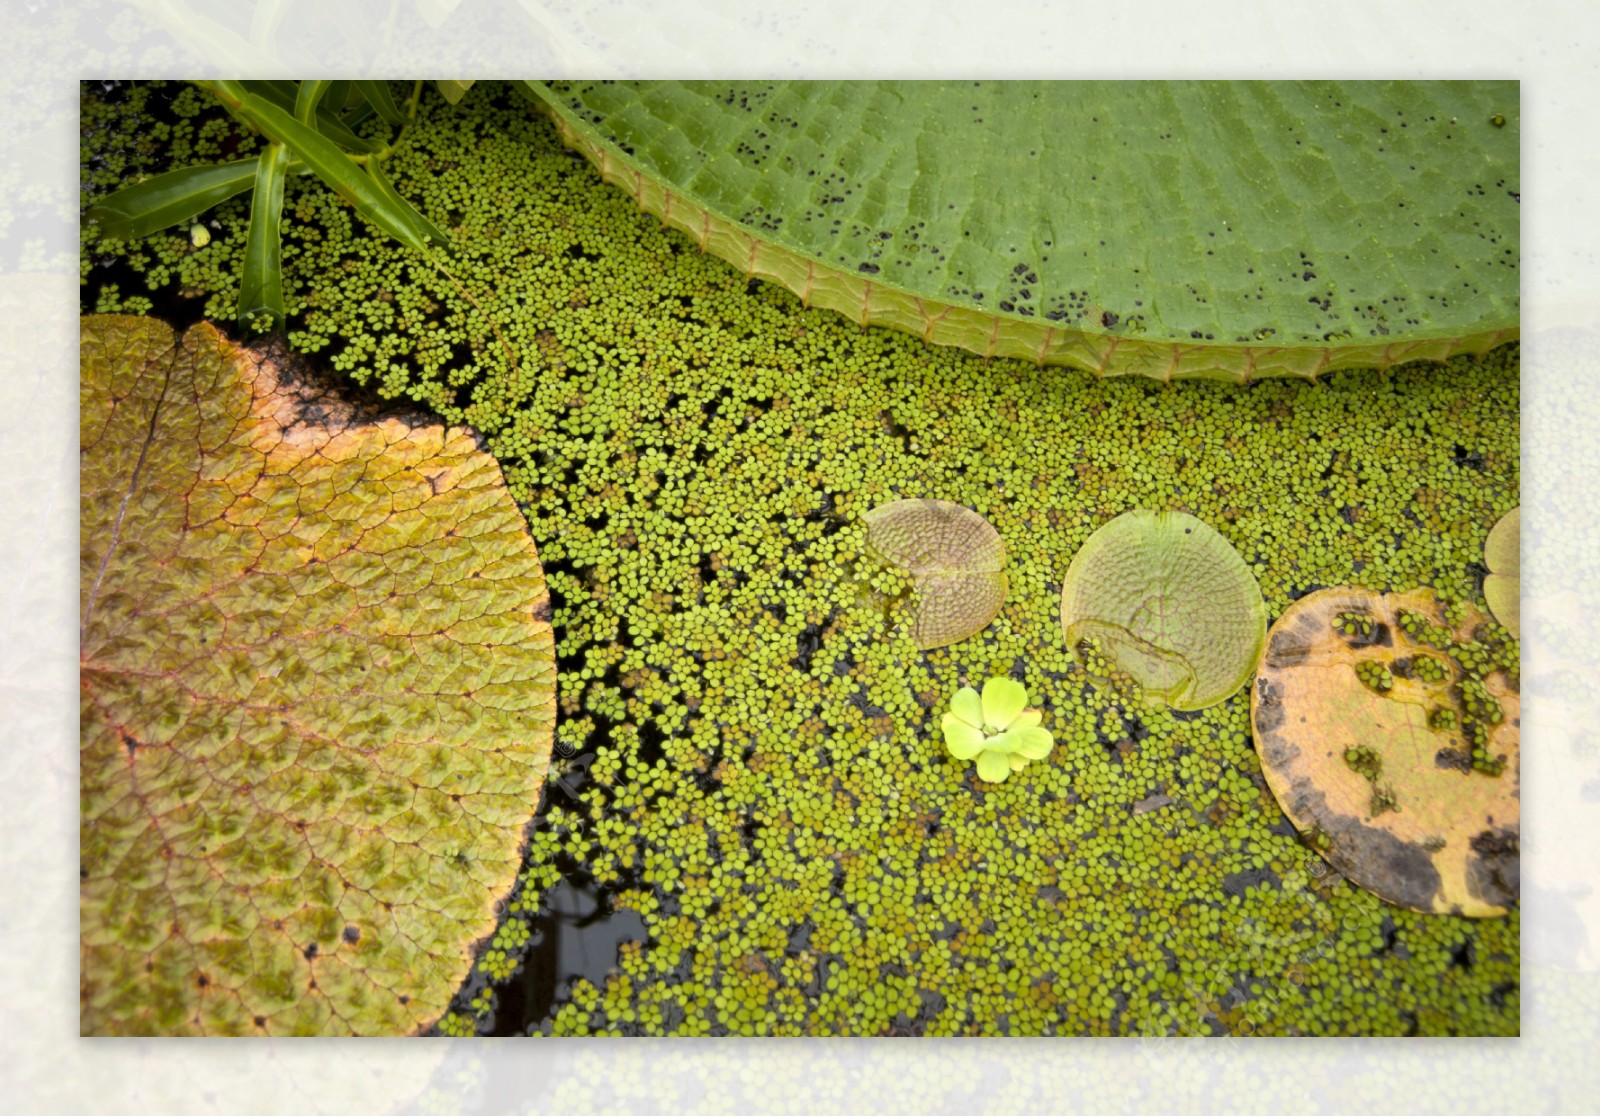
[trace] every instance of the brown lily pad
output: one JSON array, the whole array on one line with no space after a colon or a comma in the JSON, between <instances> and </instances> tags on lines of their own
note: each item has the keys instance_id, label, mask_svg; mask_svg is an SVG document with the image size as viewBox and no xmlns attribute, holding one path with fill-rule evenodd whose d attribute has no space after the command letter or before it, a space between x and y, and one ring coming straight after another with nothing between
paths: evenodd
<instances>
[{"instance_id":1,"label":"brown lily pad","mask_svg":"<svg viewBox=\"0 0 1600 1117\"><path fill-rule=\"evenodd\" d=\"M1501 916L1518 897L1520 829L1519 706L1514 649L1490 641L1486 616L1463 606L1451 619L1430 590L1381 595L1353 587L1319 591L1295 602L1272 626L1252 694L1252 724L1265 775L1278 802L1313 847L1352 882L1389 901L1422 912Z\"/></svg>"},{"instance_id":2,"label":"brown lily pad","mask_svg":"<svg viewBox=\"0 0 1600 1117\"><path fill-rule=\"evenodd\" d=\"M880 560L903 568L912 575L918 597L917 611L912 624L912 639L923 650L954 644L984 629L1003 606L1008 589L1005 547L996 529L982 515L962 506L936 499L907 499L880 506L864 513L868 548Z\"/></svg>"}]
</instances>

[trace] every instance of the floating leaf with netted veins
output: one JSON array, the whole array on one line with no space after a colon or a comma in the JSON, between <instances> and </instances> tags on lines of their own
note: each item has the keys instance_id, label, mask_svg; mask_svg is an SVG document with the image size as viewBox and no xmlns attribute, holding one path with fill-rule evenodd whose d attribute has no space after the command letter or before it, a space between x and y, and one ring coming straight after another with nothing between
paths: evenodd
<instances>
[{"instance_id":1,"label":"floating leaf with netted veins","mask_svg":"<svg viewBox=\"0 0 1600 1117\"><path fill-rule=\"evenodd\" d=\"M1515 637L1520 638L1520 505L1500 519L1491 530L1485 545L1485 562L1490 572L1484 577L1483 592L1491 613Z\"/></svg>"},{"instance_id":2,"label":"floating leaf with netted veins","mask_svg":"<svg viewBox=\"0 0 1600 1117\"><path fill-rule=\"evenodd\" d=\"M1008 588L1005 547L996 529L980 514L954 503L932 499L908 499L885 504L864 513L869 550L882 561L905 568L913 577L919 600L911 632L916 645L924 650L956 643L984 629L1003 606Z\"/></svg>"},{"instance_id":3,"label":"floating leaf with netted veins","mask_svg":"<svg viewBox=\"0 0 1600 1117\"><path fill-rule=\"evenodd\" d=\"M1118 669L1134 677L1146 695L1182 711L1199 709L1226 700L1248 681L1265 636L1266 609L1256 580L1232 546L1207 524L1185 513L1137 510L1122 514L1096 531L1073 558L1063 582L1060 620L1069 648L1091 639Z\"/></svg>"},{"instance_id":4,"label":"floating leaf with netted veins","mask_svg":"<svg viewBox=\"0 0 1600 1117\"><path fill-rule=\"evenodd\" d=\"M1381 595L1354 586L1318 591L1295 602L1272 626L1252 696L1252 724L1267 783L1288 817L1328 861L1354 883L1393 903L1418 911L1478 916L1501 916L1519 895L1520 796L1519 699L1513 670L1515 647L1483 642L1487 619L1470 607L1453 627L1430 590Z\"/></svg>"},{"instance_id":5,"label":"floating leaf with netted veins","mask_svg":"<svg viewBox=\"0 0 1600 1117\"><path fill-rule=\"evenodd\" d=\"M548 598L537 552L496 464L467 430L388 417L362 421L350 408L199 324L181 338L153 319L93 316L81 322L80 1027L85 1034L398 1034L422 1031L442 1015L517 876L524 829L535 808L551 751L555 676Z\"/></svg>"},{"instance_id":6,"label":"floating leaf with netted veins","mask_svg":"<svg viewBox=\"0 0 1600 1117\"><path fill-rule=\"evenodd\" d=\"M1076 367L1096 374L1250 381L1477 353L1518 336L1519 132L1516 85L1510 82L761 82L640 81L523 83L564 138L641 207L746 274L785 286L806 304L980 354Z\"/></svg>"}]
</instances>

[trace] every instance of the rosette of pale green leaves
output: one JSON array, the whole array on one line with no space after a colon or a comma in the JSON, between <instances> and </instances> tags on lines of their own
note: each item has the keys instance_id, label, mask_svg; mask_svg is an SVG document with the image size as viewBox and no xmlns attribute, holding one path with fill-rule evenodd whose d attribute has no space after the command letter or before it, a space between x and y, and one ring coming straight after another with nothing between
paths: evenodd
<instances>
[{"instance_id":1,"label":"rosette of pale green leaves","mask_svg":"<svg viewBox=\"0 0 1600 1117\"><path fill-rule=\"evenodd\" d=\"M978 777L988 782L1002 782L1014 771L1021 771L1030 761L1045 759L1054 744L1052 734L1041 726L1041 710L1027 708L1027 694L1024 685L1009 678L997 677L985 682L982 694L970 686L961 688L952 698L950 711L943 718L943 729L947 746L952 755L963 760L976 759Z\"/></svg>"}]
</instances>

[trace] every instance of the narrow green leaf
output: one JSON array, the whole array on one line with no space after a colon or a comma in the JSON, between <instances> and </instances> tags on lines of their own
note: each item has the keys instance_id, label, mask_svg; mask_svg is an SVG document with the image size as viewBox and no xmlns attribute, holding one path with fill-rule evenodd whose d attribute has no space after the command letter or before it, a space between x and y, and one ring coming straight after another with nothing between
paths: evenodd
<instances>
[{"instance_id":1,"label":"narrow green leaf","mask_svg":"<svg viewBox=\"0 0 1600 1117\"><path fill-rule=\"evenodd\" d=\"M320 103L332 82L323 80L308 80L300 83L294 107L294 117L307 126L314 126L314 120Z\"/></svg>"},{"instance_id":2,"label":"narrow green leaf","mask_svg":"<svg viewBox=\"0 0 1600 1117\"><path fill-rule=\"evenodd\" d=\"M284 314L281 278L281 248L279 224L288 156L283 143L274 143L259 157L238 306L238 323L247 331L270 330L282 324Z\"/></svg>"},{"instance_id":3,"label":"narrow green leaf","mask_svg":"<svg viewBox=\"0 0 1600 1117\"><path fill-rule=\"evenodd\" d=\"M403 115L391 96L387 82L381 81L358 81L356 84L368 101L384 120L392 126L403 126L405 122Z\"/></svg>"},{"instance_id":4,"label":"narrow green leaf","mask_svg":"<svg viewBox=\"0 0 1600 1117\"><path fill-rule=\"evenodd\" d=\"M290 145L317 176L368 220L408 247L424 253L429 243L414 223L418 216L410 206L396 206L392 194L386 195L361 168L330 139L296 120L279 107L247 90L237 81L205 82L235 114L265 134L272 141Z\"/></svg>"},{"instance_id":5,"label":"narrow green leaf","mask_svg":"<svg viewBox=\"0 0 1600 1117\"><path fill-rule=\"evenodd\" d=\"M97 222L103 235L123 240L134 240L190 219L249 188L256 179L257 158L221 164L181 168L123 188L92 206L85 214L85 219Z\"/></svg>"},{"instance_id":6,"label":"narrow green leaf","mask_svg":"<svg viewBox=\"0 0 1600 1117\"><path fill-rule=\"evenodd\" d=\"M328 88L323 98L323 102L334 114L342 116L347 108L351 107L354 84L351 80L340 79L329 82Z\"/></svg>"},{"instance_id":7,"label":"narrow green leaf","mask_svg":"<svg viewBox=\"0 0 1600 1117\"><path fill-rule=\"evenodd\" d=\"M239 82L241 86L287 109L292 109L297 95L297 87L295 82L287 80L246 79Z\"/></svg>"},{"instance_id":8,"label":"narrow green leaf","mask_svg":"<svg viewBox=\"0 0 1600 1117\"><path fill-rule=\"evenodd\" d=\"M435 86L447 102L452 105L458 104L475 82L471 80L435 80Z\"/></svg>"},{"instance_id":9,"label":"narrow green leaf","mask_svg":"<svg viewBox=\"0 0 1600 1117\"><path fill-rule=\"evenodd\" d=\"M374 115L374 111L371 105L358 95L358 103L341 114L340 118L344 124L352 129L358 124L366 120ZM374 146L374 150L378 149Z\"/></svg>"},{"instance_id":10,"label":"narrow green leaf","mask_svg":"<svg viewBox=\"0 0 1600 1117\"><path fill-rule=\"evenodd\" d=\"M382 171L380 161L374 158L368 161L366 169L373 183L399 212L408 216L413 230L418 236L448 249L450 243L448 236L397 192Z\"/></svg>"},{"instance_id":11,"label":"narrow green leaf","mask_svg":"<svg viewBox=\"0 0 1600 1117\"><path fill-rule=\"evenodd\" d=\"M359 136L350 127L361 118L343 119L319 104L317 111L317 129L338 144L359 152L377 151L383 144ZM292 116L296 116L299 91L294 82L252 80L235 83ZM202 86L214 89L212 83L198 82Z\"/></svg>"}]
</instances>

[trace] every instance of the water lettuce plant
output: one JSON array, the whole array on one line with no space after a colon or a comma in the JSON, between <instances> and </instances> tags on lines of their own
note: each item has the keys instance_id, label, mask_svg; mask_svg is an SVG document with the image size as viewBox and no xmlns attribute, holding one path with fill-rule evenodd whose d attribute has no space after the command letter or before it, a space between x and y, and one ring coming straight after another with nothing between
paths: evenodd
<instances>
[{"instance_id":1,"label":"water lettuce plant","mask_svg":"<svg viewBox=\"0 0 1600 1117\"><path fill-rule=\"evenodd\" d=\"M1028 708L1025 685L1007 677L994 677L984 684L982 695L970 686L961 687L952 698L949 712L944 715L942 726L947 747L952 755L961 760L975 760L978 778L991 783L1003 782L1012 772L1024 769L1029 762L1046 758L1053 745L1052 733L1041 727L1042 711Z\"/></svg>"}]
</instances>

